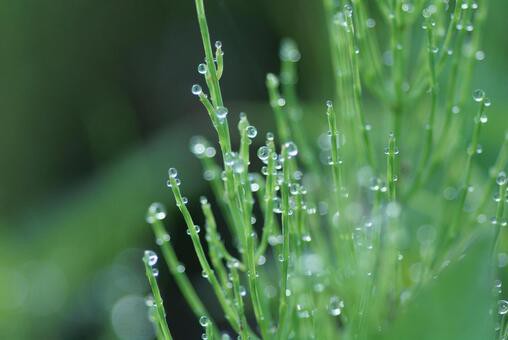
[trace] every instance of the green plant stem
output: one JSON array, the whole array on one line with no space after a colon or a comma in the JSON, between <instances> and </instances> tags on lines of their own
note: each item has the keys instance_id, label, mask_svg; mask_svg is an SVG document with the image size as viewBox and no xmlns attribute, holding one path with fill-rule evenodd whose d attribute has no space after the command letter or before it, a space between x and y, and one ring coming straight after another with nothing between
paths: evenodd
<instances>
[{"instance_id":1,"label":"green plant stem","mask_svg":"<svg viewBox=\"0 0 508 340\"><path fill-rule=\"evenodd\" d=\"M174 177L170 177L169 179L176 202L177 206L182 214L186 223L195 251L201 266L214 290L214 291L225 314L226 318L235 331L239 331L239 318L227 298L218 280L207 259L202 246L192 218L184 202L178 185Z\"/></svg>"},{"instance_id":2,"label":"green plant stem","mask_svg":"<svg viewBox=\"0 0 508 340\"><path fill-rule=\"evenodd\" d=\"M289 210L290 209L289 202L289 187L291 183L290 169L289 164L290 159L287 153L287 150L284 145L282 149L283 165L283 171L284 181L281 186L282 202L282 226L283 244L280 286L279 303L279 325L278 330L280 339L283 335L288 317L288 305L286 292L287 290L288 272L289 264L290 242L290 224L289 217L290 219Z\"/></svg>"},{"instance_id":3,"label":"green plant stem","mask_svg":"<svg viewBox=\"0 0 508 340\"><path fill-rule=\"evenodd\" d=\"M346 23L348 27L346 34L348 35L347 44L349 51L350 60L353 83L353 105L357 115L358 123L358 127L362 136L364 145L366 151L367 161L371 169L375 170L375 160L373 154L373 149L370 140L369 131L366 126L366 122L361 104L362 88L361 83L359 63L359 50L356 45L355 36L355 26L351 16L346 15Z\"/></svg>"},{"instance_id":4,"label":"green plant stem","mask_svg":"<svg viewBox=\"0 0 508 340\"><path fill-rule=\"evenodd\" d=\"M343 188L342 177L342 161L340 155L341 146L340 145L340 137L337 128L336 118L336 114L331 101L327 102L327 110L328 130L329 128L331 147L330 145L331 157L331 164L333 183L333 191L335 192L337 208L337 211L341 211L341 192Z\"/></svg>"},{"instance_id":5,"label":"green plant stem","mask_svg":"<svg viewBox=\"0 0 508 340\"><path fill-rule=\"evenodd\" d=\"M484 101L480 105L478 112L474 120L474 124L472 138L469 148L468 146L466 163L464 169L465 169L465 173L462 186L460 190L459 197L459 202L453 219L449 228L449 232L448 236L449 240L453 240L457 235L458 231L457 229L461 221L462 213L469 189L471 178L472 165L472 161L477 149L478 145L482 122L480 120L485 108Z\"/></svg>"},{"instance_id":6,"label":"green plant stem","mask_svg":"<svg viewBox=\"0 0 508 340\"><path fill-rule=\"evenodd\" d=\"M275 160L274 155L276 158L275 147L273 141L268 141L267 145L269 152L268 154L267 167L266 183L264 197L263 201L265 206L264 211L264 222L261 240L256 251L255 260L256 258L256 263L260 256L265 253L268 243L269 236L274 234L274 215L273 211L274 207L274 198L276 193L275 188Z\"/></svg>"},{"instance_id":7,"label":"green plant stem","mask_svg":"<svg viewBox=\"0 0 508 340\"><path fill-rule=\"evenodd\" d=\"M163 221L155 220L151 225L155 236L158 241L164 259L178 287L197 319L204 315L211 320L211 315L206 309L196 292L184 270L180 269L182 268L180 263L170 242L168 241L164 241L168 234L162 222Z\"/></svg>"},{"instance_id":8,"label":"green plant stem","mask_svg":"<svg viewBox=\"0 0 508 340\"><path fill-rule=\"evenodd\" d=\"M392 132L389 136L387 151L387 171L388 197L389 201L393 202L396 201L397 195L396 184L398 180L396 169L396 156L398 152L396 145L395 135Z\"/></svg>"},{"instance_id":9,"label":"green plant stem","mask_svg":"<svg viewBox=\"0 0 508 340\"><path fill-rule=\"evenodd\" d=\"M477 209L475 210L474 217L478 216L482 211L484 211L492 196L493 191L495 186L495 180L498 174L505 168L508 163L508 131L506 131L504 140L502 145L500 149L495 163L489 171L489 179L487 183L487 187L484 192L484 194Z\"/></svg>"},{"instance_id":10,"label":"green plant stem","mask_svg":"<svg viewBox=\"0 0 508 340\"><path fill-rule=\"evenodd\" d=\"M422 184L422 178L427 167L432 154L433 147L434 125L435 117L437 106L437 83L436 74L435 55L434 50L435 46L434 41L434 36L431 22L428 19L426 23L427 27L428 57L429 69L429 84L431 96L430 113L425 128L425 133L424 144L421 157L417 167L415 176L406 195L406 199L412 195Z\"/></svg>"},{"instance_id":11,"label":"green plant stem","mask_svg":"<svg viewBox=\"0 0 508 340\"><path fill-rule=\"evenodd\" d=\"M503 219L506 202L507 186L507 180L504 180L499 186L498 196L499 200L497 204L495 219L494 224L495 222L495 226L494 239L492 249L492 255L494 255L496 251L498 242L499 242L499 237L502 224L503 226L504 221Z\"/></svg>"},{"instance_id":12,"label":"green plant stem","mask_svg":"<svg viewBox=\"0 0 508 340\"><path fill-rule=\"evenodd\" d=\"M154 297L154 301L156 310L158 325L163 337L166 340L173 340L168 326L166 320L166 313L164 309L163 302L154 273L153 272L153 268L148 264L147 260L143 260L145 267L145 272L147 277Z\"/></svg>"}]
</instances>

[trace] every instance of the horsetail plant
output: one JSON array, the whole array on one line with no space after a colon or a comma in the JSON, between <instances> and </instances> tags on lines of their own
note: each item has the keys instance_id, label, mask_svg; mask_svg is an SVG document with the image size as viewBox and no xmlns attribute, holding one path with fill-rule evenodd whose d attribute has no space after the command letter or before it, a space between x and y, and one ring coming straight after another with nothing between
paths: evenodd
<instances>
[{"instance_id":1,"label":"horsetail plant","mask_svg":"<svg viewBox=\"0 0 508 340\"><path fill-rule=\"evenodd\" d=\"M465 94L469 92L473 61L483 59L480 32L486 17L487 0L451 0L377 1L372 4L360 0L342 1L323 0L335 86L334 97L321 108L328 132L320 136L316 145L303 123L312 110L300 102L297 95L297 68L301 55L295 41L284 39L280 51L281 67L279 75L271 73L266 76L268 99L275 118L278 140L269 131L263 144L252 150L258 131L242 112L237 126L240 138L238 150L231 137L229 111L224 103L220 81L224 74L224 50L221 42L212 43L202 0L194 0L206 61L197 67L207 86L193 85L191 91L203 105L218 136L219 153L211 142L200 136L191 139L191 151L202 162L204 179L210 182L215 199L200 198L206 234L204 248L197 216L191 216L176 168L168 169L168 185L182 215L204 278L217 298L221 312L213 316L205 307L178 259L163 222L166 212L161 203L151 204L147 217L161 252L182 294L204 330L203 339L229 339L231 330L241 339L364 339L387 332L401 310L413 302L453 262L458 262L486 229L492 233L492 273L496 275L499 240L506 221L507 180L504 171L508 161L508 133L503 141L495 163L487 174L483 174L477 160L482 152L480 141L490 102L483 90L473 90L473 99L480 107L470 120L470 107ZM148 250L144 258L147 275L153 295L150 311L158 339L171 339L153 266L158 256ZM508 301L499 300L500 325L495 334L501 340L508 332L505 316L508 312ZM420 206L423 196L442 203L443 213ZM461 138L472 119L473 124L468 147ZM230 232L233 248L226 245L219 232ZM259 171L253 170L255 155L263 164ZM490 228L486 226L485 214L494 213ZM389 113L390 129L383 125L385 112ZM382 29L388 32L388 42L378 37ZM497 183L496 206L490 199ZM473 186L483 182L483 190L473 191ZM215 219L215 205L224 219ZM454 164L460 164L461 172L457 174ZM420 153L417 161L411 156Z\"/></svg>"}]
</instances>

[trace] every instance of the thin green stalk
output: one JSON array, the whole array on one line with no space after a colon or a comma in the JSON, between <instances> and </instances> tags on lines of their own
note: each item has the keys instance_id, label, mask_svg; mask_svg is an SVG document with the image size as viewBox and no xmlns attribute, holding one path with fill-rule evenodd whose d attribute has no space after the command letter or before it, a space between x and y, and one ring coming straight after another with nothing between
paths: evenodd
<instances>
[{"instance_id":1,"label":"thin green stalk","mask_svg":"<svg viewBox=\"0 0 508 340\"><path fill-rule=\"evenodd\" d=\"M392 78L393 92L394 96L392 105L393 119L393 130L396 138L400 138L400 132L403 98L402 86L403 80L403 59L401 38L400 34L402 30L401 19L401 4L400 0L391 0L391 5L389 18L390 30L390 46L393 59L392 72Z\"/></svg>"},{"instance_id":2,"label":"thin green stalk","mask_svg":"<svg viewBox=\"0 0 508 340\"><path fill-rule=\"evenodd\" d=\"M506 225L506 221L504 219L504 213L507 197L507 187L508 181L506 175L507 174L501 171L497 177L496 181L499 187L497 201L497 205L495 218L493 222L495 229L494 239L492 249L492 255L494 255L497 248L497 245L499 241L499 237L501 229L501 226Z\"/></svg>"},{"instance_id":3,"label":"thin green stalk","mask_svg":"<svg viewBox=\"0 0 508 340\"><path fill-rule=\"evenodd\" d=\"M431 96L430 112L428 118L425 128L424 146L423 147L422 154L417 167L415 176L408 190L406 197L406 199L412 195L421 186L424 173L428 166L432 153L433 147L434 125L435 117L437 106L437 85L436 72L435 55L437 51L434 42L434 33L432 19L428 15L426 22L426 27L428 47L429 79L429 84Z\"/></svg>"},{"instance_id":4,"label":"thin green stalk","mask_svg":"<svg viewBox=\"0 0 508 340\"><path fill-rule=\"evenodd\" d=\"M392 133L390 133L388 142L388 146L386 150L387 160L387 180L388 188L387 192L388 194L388 198L390 202L396 201L397 195L397 185L398 177L396 169L396 157L399 152L397 148L396 143L395 135Z\"/></svg>"},{"instance_id":5,"label":"thin green stalk","mask_svg":"<svg viewBox=\"0 0 508 340\"><path fill-rule=\"evenodd\" d=\"M163 301L160 292L156 279L153 266L150 262L150 260L146 254L144 255L143 260L145 267L145 272L149 282L152 292L154 299L154 306L156 310L157 318L158 325L164 339L167 340L173 340L168 326L166 320L166 313L163 305Z\"/></svg>"},{"instance_id":6,"label":"thin green stalk","mask_svg":"<svg viewBox=\"0 0 508 340\"><path fill-rule=\"evenodd\" d=\"M290 220L289 208L290 210L289 201L289 187L291 184L291 177L289 163L290 159L289 152L290 143L285 143L282 148L284 182L281 186L282 204L282 229L283 241L281 261L282 262L281 267L280 290L279 299L279 323L278 332L279 338L283 336L282 332L285 330L288 314L288 300L286 292L287 290L290 246Z\"/></svg>"},{"instance_id":7,"label":"thin green stalk","mask_svg":"<svg viewBox=\"0 0 508 340\"><path fill-rule=\"evenodd\" d=\"M263 202L265 207L264 210L264 221L261 240L256 251L256 263L260 256L265 253L268 243L269 236L274 234L274 215L273 211L274 207L274 198L276 194L275 187L275 177L276 173L275 166L276 155L273 140L268 140L266 148L267 154L267 162L266 169L267 169L265 190Z\"/></svg>"},{"instance_id":8,"label":"thin green stalk","mask_svg":"<svg viewBox=\"0 0 508 340\"><path fill-rule=\"evenodd\" d=\"M480 202L474 214L475 217L485 210L486 206L490 200L492 196L493 188L494 190L495 181L494 181L499 173L505 168L508 163L508 131L506 131L504 140L502 145L499 151L495 164L490 168L489 173L489 180L487 184L487 188L485 189L483 197Z\"/></svg>"},{"instance_id":9,"label":"thin green stalk","mask_svg":"<svg viewBox=\"0 0 508 340\"><path fill-rule=\"evenodd\" d=\"M371 169L375 170L375 160L373 154L373 148L370 141L369 130L367 126L361 102L362 90L360 73L359 62L359 52L355 39L355 26L353 22L353 18L352 13L345 9L346 26L347 28L345 33L347 37L347 44L349 52L349 57L353 83L353 105L356 112L360 133L362 135L363 143L365 148L367 161Z\"/></svg>"},{"instance_id":10,"label":"thin green stalk","mask_svg":"<svg viewBox=\"0 0 508 340\"><path fill-rule=\"evenodd\" d=\"M176 174L176 170L170 169L169 181L176 201L176 204L185 220L197 257L206 277L211 284L228 321L235 331L239 331L239 318L226 296L215 274L210 265L200 242L199 236L192 218L186 206L187 202L182 196L179 187L179 182L177 182Z\"/></svg>"},{"instance_id":11,"label":"thin green stalk","mask_svg":"<svg viewBox=\"0 0 508 340\"><path fill-rule=\"evenodd\" d=\"M238 271L235 264L230 264L231 272L231 280L233 288L235 301L235 306L237 310L238 315L240 315L240 331L241 339L249 339L248 324L245 315L242 294L240 291L240 280L239 276Z\"/></svg>"},{"instance_id":12,"label":"thin green stalk","mask_svg":"<svg viewBox=\"0 0 508 340\"><path fill-rule=\"evenodd\" d=\"M339 133L337 129L336 116L332 101L327 101L327 113L328 126L330 138L330 146L331 156L330 163L332 171L333 185L334 185L333 190L335 192L337 208L337 212L342 210L341 203L341 193L343 189L342 177L342 160L340 154L341 149Z\"/></svg>"},{"instance_id":13,"label":"thin green stalk","mask_svg":"<svg viewBox=\"0 0 508 340\"><path fill-rule=\"evenodd\" d=\"M484 116L485 104L483 100L484 94L483 94L478 112L474 120L474 124L471 143L467 150L467 157L465 167L465 173L462 186L460 190L458 206L449 228L448 239L453 240L457 236L459 224L462 222L463 210L469 189L471 180L472 162L474 157L477 153L477 148L478 146L481 127L485 120Z\"/></svg>"},{"instance_id":14,"label":"thin green stalk","mask_svg":"<svg viewBox=\"0 0 508 340\"><path fill-rule=\"evenodd\" d=\"M179 289L186 300L197 319L203 316L211 319L211 316L200 299L185 272L185 267L180 263L170 242L170 237L161 219L156 217L154 214L153 204L149 210L152 218L148 219L156 238L156 242L160 248L165 261ZM214 330L218 333L218 330Z\"/></svg>"}]
</instances>

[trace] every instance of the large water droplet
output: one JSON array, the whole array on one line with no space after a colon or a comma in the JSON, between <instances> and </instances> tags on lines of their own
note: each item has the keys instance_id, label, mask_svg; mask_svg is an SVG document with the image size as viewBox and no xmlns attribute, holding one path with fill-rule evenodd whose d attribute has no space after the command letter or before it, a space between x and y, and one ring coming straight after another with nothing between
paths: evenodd
<instances>
[{"instance_id":1,"label":"large water droplet","mask_svg":"<svg viewBox=\"0 0 508 340\"><path fill-rule=\"evenodd\" d=\"M501 185L505 185L507 182L507 177L505 172L503 171L499 173L496 179L497 184L501 186Z\"/></svg>"},{"instance_id":2,"label":"large water droplet","mask_svg":"<svg viewBox=\"0 0 508 340\"><path fill-rule=\"evenodd\" d=\"M198 73L204 75L207 73L208 69L207 65L203 63L202 63L198 65Z\"/></svg>"},{"instance_id":3,"label":"large water droplet","mask_svg":"<svg viewBox=\"0 0 508 340\"><path fill-rule=\"evenodd\" d=\"M250 125L251 126L247 126L246 131L247 137L253 139L251 138L255 138L257 135L257 130L254 126Z\"/></svg>"},{"instance_id":4,"label":"large water droplet","mask_svg":"<svg viewBox=\"0 0 508 340\"><path fill-rule=\"evenodd\" d=\"M286 150L287 154L289 157L293 157L297 155L298 154L298 150L295 143L293 142L288 142L284 144L284 146Z\"/></svg>"},{"instance_id":5,"label":"large water droplet","mask_svg":"<svg viewBox=\"0 0 508 340\"><path fill-rule=\"evenodd\" d=\"M228 110L227 108L223 106L218 106L216 110L216 114L217 118L221 120L226 118L228 114Z\"/></svg>"},{"instance_id":6,"label":"large water droplet","mask_svg":"<svg viewBox=\"0 0 508 340\"><path fill-rule=\"evenodd\" d=\"M508 312L508 301L504 300L499 300L498 303L498 314L503 315L507 314Z\"/></svg>"},{"instance_id":7,"label":"large water droplet","mask_svg":"<svg viewBox=\"0 0 508 340\"><path fill-rule=\"evenodd\" d=\"M477 89L473 91L473 99L477 102L481 102L483 101L485 97L485 93L484 91L480 89Z\"/></svg>"},{"instance_id":8,"label":"large water droplet","mask_svg":"<svg viewBox=\"0 0 508 340\"><path fill-rule=\"evenodd\" d=\"M258 158L262 161L264 162L268 160L269 154L269 148L266 146L262 146L258 149L257 154Z\"/></svg>"},{"instance_id":9,"label":"large water droplet","mask_svg":"<svg viewBox=\"0 0 508 340\"><path fill-rule=\"evenodd\" d=\"M163 220L166 216L166 212L165 208L162 204L158 202L155 202L150 205L146 217L146 221L151 224L158 220Z\"/></svg>"},{"instance_id":10,"label":"large water droplet","mask_svg":"<svg viewBox=\"0 0 508 340\"><path fill-rule=\"evenodd\" d=\"M192 94L198 96L202 94L202 87L199 85L198 84L194 84L191 89Z\"/></svg>"},{"instance_id":11,"label":"large water droplet","mask_svg":"<svg viewBox=\"0 0 508 340\"><path fill-rule=\"evenodd\" d=\"M209 323L208 317L203 315L203 316L200 317L199 322L202 327L207 327L208 325L208 321Z\"/></svg>"},{"instance_id":12,"label":"large water droplet","mask_svg":"<svg viewBox=\"0 0 508 340\"><path fill-rule=\"evenodd\" d=\"M330 315L335 316L339 316L341 313L344 306L344 304L342 300L335 296L332 296L330 299L328 306L328 311Z\"/></svg>"},{"instance_id":13,"label":"large water droplet","mask_svg":"<svg viewBox=\"0 0 508 340\"><path fill-rule=\"evenodd\" d=\"M145 250L144 255L144 259L149 266L153 266L157 263L158 257L155 252L154 252L150 250Z\"/></svg>"}]
</instances>

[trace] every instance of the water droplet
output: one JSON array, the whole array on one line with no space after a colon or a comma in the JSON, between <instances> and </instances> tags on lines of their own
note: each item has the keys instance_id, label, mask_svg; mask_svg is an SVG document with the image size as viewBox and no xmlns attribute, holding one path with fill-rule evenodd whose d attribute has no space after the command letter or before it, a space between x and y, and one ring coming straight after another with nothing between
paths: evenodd
<instances>
[{"instance_id":1,"label":"water droplet","mask_svg":"<svg viewBox=\"0 0 508 340\"><path fill-rule=\"evenodd\" d=\"M485 52L481 50L479 50L475 52L475 59L478 61L483 61L485 58Z\"/></svg>"},{"instance_id":2,"label":"water droplet","mask_svg":"<svg viewBox=\"0 0 508 340\"><path fill-rule=\"evenodd\" d=\"M284 147L289 157L293 157L297 155L298 154L298 150L295 143L293 142L288 142L284 144Z\"/></svg>"},{"instance_id":3,"label":"water droplet","mask_svg":"<svg viewBox=\"0 0 508 340\"><path fill-rule=\"evenodd\" d=\"M457 114L460 113L460 107L456 105L454 105L451 110L453 114Z\"/></svg>"},{"instance_id":4,"label":"water droplet","mask_svg":"<svg viewBox=\"0 0 508 340\"><path fill-rule=\"evenodd\" d=\"M203 315L199 318L199 322L202 327L207 327L208 325L208 321L209 323L208 317Z\"/></svg>"},{"instance_id":5,"label":"water droplet","mask_svg":"<svg viewBox=\"0 0 508 340\"><path fill-rule=\"evenodd\" d=\"M200 85L196 84L194 84L191 89L192 94L198 96L202 94L203 93L202 91L202 87Z\"/></svg>"},{"instance_id":6,"label":"water droplet","mask_svg":"<svg viewBox=\"0 0 508 340\"><path fill-rule=\"evenodd\" d=\"M144 259L149 266L154 266L157 262L158 261L158 257L155 252L154 252L150 250L145 250L144 255Z\"/></svg>"},{"instance_id":7,"label":"water droplet","mask_svg":"<svg viewBox=\"0 0 508 340\"><path fill-rule=\"evenodd\" d=\"M301 56L299 51L298 50L296 45L292 40L288 39L284 39L281 47L279 56L281 60L286 61L294 62L298 62L300 60Z\"/></svg>"},{"instance_id":8,"label":"water droplet","mask_svg":"<svg viewBox=\"0 0 508 340\"><path fill-rule=\"evenodd\" d=\"M176 271L179 273L184 273L186 269L184 265L182 264L178 264L176 268Z\"/></svg>"},{"instance_id":9,"label":"water droplet","mask_svg":"<svg viewBox=\"0 0 508 340\"><path fill-rule=\"evenodd\" d=\"M496 179L496 183L501 186L501 185L505 185L507 182L507 176L505 172L503 171L499 173Z\"/></svg>"},{"instance_id":10,"label":"water droplet","mask_svg":"<svg viewBox=\"0 0 508 340\"><path fill-rule=\"evenodd\" d=\"M260 255L257 261L257 265L261 266L265 264L266 262L266 257L262 255Z\"/></svg>"},{"instance_id":11,"label":"water droplet","mask_svg":"<svg viewBox=\"0 0 508 340\"><path fill-rule=\"evenodd\" d=\"M169 242L170 240L170 235L166 233L162 235L161 236L161 237L156 239L156 244L160 246L166 242Z\"/></svg>"},{"instance_id":12,"label":"water droplet","mask_svg":"<svg viewBox=\"0 0 508 340\"><path fill-rule=\"evenodd\" d=\"M216 108L216 115L219 120L222 120L226 118L228 114L228 110L227 108L223 106L220 106Z\"/></svg>"},{"instance_id":13,"label":"water droplet","mask_svg":"<svg viewBox=\"0 0 508 340\"><path fill-rule=\"evenodd\" d=\"M335 296L332 296L330 299L328 306L328 311L330 315L335 316L339 316L341 313L344 306L344 304L342 300Z\"/></svg>"},{"instance_id":14,"label":"water droplet","mask_svg":"<svg viewBox=\"0 0 508 340\"><path fill-rule=\"evenodd\" d=\"M344 14L348 17L352 17L353 11L353 9L351 5L349 4L345 4L344 7Z\"/></svg>"},{"instance_id":15,"label":"water droplet","mask_svg":"<svg viewBox=\"0 0 508 340\"><path fill-rule=\"evenodd\" d=\"M221 49L222 47L222 43L221 41L217 41L215 42L215 46L217 49Z\"/></svg>"},{"instance_id":16,"label":"water droplet","mask_svg":"<svg viewBox=\"0 0 508 340\"><path fill-rule=\"evenodd\" d=\"M302 240L305 242L310 242L312 239L310 235L309 234L305 234L302 236Z\"/></svg>"},{"instance_id":17,"label":"water droplet","mask_svg":"<svg viewBox=\"0 0 508 340\"><path fill-rule=\"evenodd\" d=\"M277 214L283 213L282 212L282 203L280 198L278 197L274 197L273 202L273 212Z\"/></svg>"},{"instance_id":18,"label":"water droplet","mask_svg":"<svg viewBox=\"0 0 508 340\"><path fill-rule=\"evenodd\" d=\"M284 256L281 254L278 255L278 259L280 262L284 262Z\"/></svg>"},{"instance_id":19,"label":"water droplet","mask_svg":"<svg viewBox=\"0 0 508 340\"><path fill-rule=\"evenodd\" d=\"M206 279L209 277L208 272L205 270L203 270L201 274L202 277Z\"/></svg>"},{"instance_id":20,"label":"water droplet","mask_svg":"<svg viewBox=\"0 0 508 340\"><path fill-rule=\"evenodd\" d=\"M366 24L369 29L370 27L370 29L375 27L376 26L376 22L375 19L371 18L369 18L366 20Z\"/></svg>"},{"instance_id":21,"label":"water droplet","mask_svg":"<svg viewBox=\"0 0 508 340\"><path fill-rule=\"evenodd\" d=\"M482 145L478 144L476 149L476 153L479 154L481 154L483 151Z\"/></svg>"},{"instance_id":22,"label":"water droplet","mask_svg":"<svg viewBox=\"0 0 508 340\"><path fill-rule=\"evenodd\" d=\"M484 91L480 89L477 89L473 91L473 99L477 102L481 102L483 101L485 97L485 93Z\"/></svg>"},{"instance_id":23,"label":"water droplet","mask_svg":"<svg viewBox=\"0 0 508 340\"><path fill-rule=\"evenodd\" d=\"M256 137L257 135L257 130L254 126L250 125L251 126L247 126L246 131L247 137L251 139Z\"/></svg>"},{"instance_id":24,"label":"water droplet","mask_svg":"<svg viewBox=\"0 0 508 340\"><path fill-rule=\"evenodd\" d=\"M169 177L174 178L176 178L178 175L177 170L174 168L169 168L168 173Z\"/></svg>"},{"instance_id":25,"label":"water droplet","mask_svg":"<svg viewBox=\"0 0 508 340\"><path fill-rule=\"evenodd\" d=\"M483 113L480 117L480 123L485 124L488 122L488 118L487 114Z\"/></svg>"},{"instance_id":26,"label":"water droplet","mask_svg":"<svg viewBox=\"0 0 508 340\"><path fill-rule=\"evenodd\" d=\"M498 303L498 314L503 315L507 314L508 312L508 301L504 300L499 300Z\"/></svg>"},{"instance_id":27,"label":"water droplet","mask_svg":"<svg viewBox=\"0 0 508 340\"><path fill-rule=\"evenodd\" d=\"M257 154L258 157L261 161L266 162L268 159L270 151L268 147L266 146L262 146L258 149Z\"/></svg>"},{"instance_id":28,"label":"water droplet","mask_svg":"<svg viewBox=\"0 0 508 340\"><path fill-rule=\"evenodd\" d=\"M148 209L148 211L146 217L146 221L151 224L158 220L163 220L166 216L166 212L165 208L162 204L158 202L153 202Z\"/></svg>"},{"instance_id":29,"label":"water droplet","mask_svg":"<svg viewBox=\"0 0 508 340\"><path fill-rule=\"evenodd\" d=\"M240 285L239 288L239 290L240 296L245 297L247 295L247 291L245 287Z\"/></svg>"},{"instance_id":30,"label":"water droplet","mask_svg":"<svg viewBox=\"0 0 508 340\"><path fill-rule=\"evenodd\" d=\"M208 69L207 65L203 63L200 63L198 66L198 73L204 75L207 73Z\"/></svg>"},{"instance_id":31,"label":"water droplet","mask_svg":"<svg viewBox=\"0 0 508 340\"><path fill-rule=\"evenodd\" d=\"M485 107L489 107L491 106L491 102L490 98L486 97L483 102Z\"/></svg>"}]
</instances>

